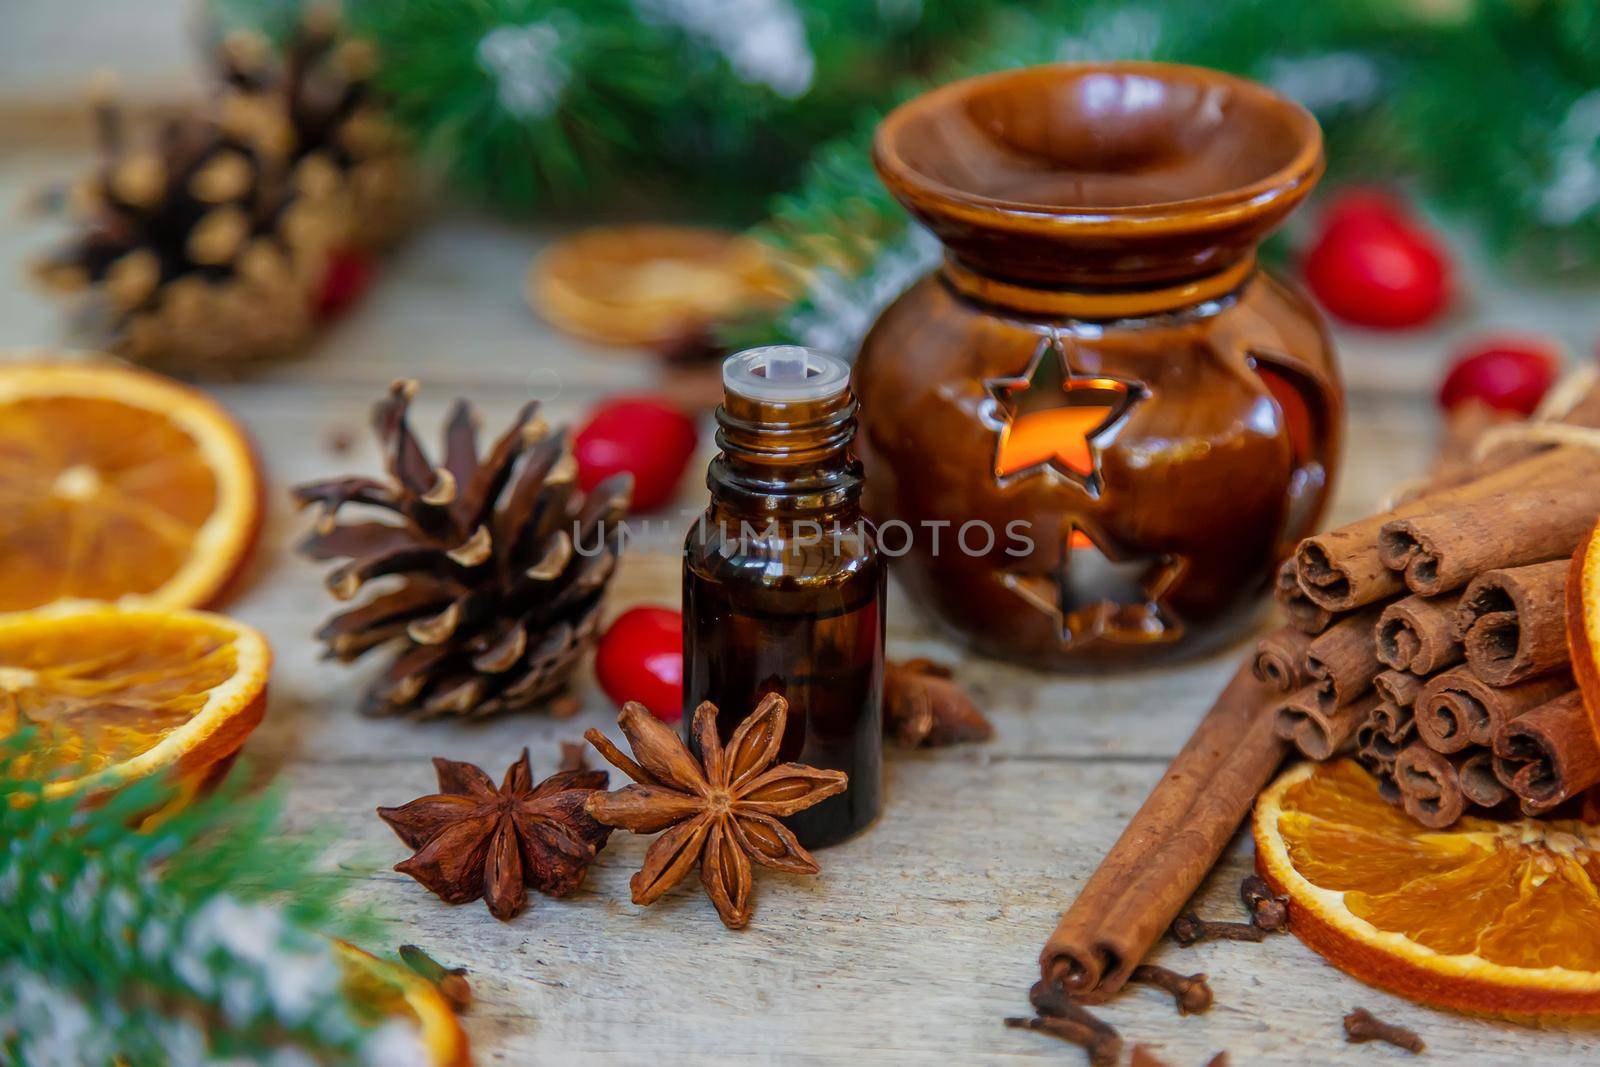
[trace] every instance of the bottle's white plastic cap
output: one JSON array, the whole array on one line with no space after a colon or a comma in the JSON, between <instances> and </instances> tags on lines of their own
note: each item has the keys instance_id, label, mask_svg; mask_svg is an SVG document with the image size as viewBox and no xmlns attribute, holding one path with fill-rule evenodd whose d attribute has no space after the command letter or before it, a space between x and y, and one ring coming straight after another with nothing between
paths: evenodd
<instances>
[{"instance_id":1,"label":"bottle's white plastic cap","mask_svg":"<svg viewBox=\"0 0 1600 1067\"><path fill-rule=\"evenodd\" d=\"M757 401L788 403L824 400L844 392L849 386L850 367L841 359L803 346L776 345L749 349L728 357L723 364L723 384L728 393Z\"/></svg>"}]
</instances>

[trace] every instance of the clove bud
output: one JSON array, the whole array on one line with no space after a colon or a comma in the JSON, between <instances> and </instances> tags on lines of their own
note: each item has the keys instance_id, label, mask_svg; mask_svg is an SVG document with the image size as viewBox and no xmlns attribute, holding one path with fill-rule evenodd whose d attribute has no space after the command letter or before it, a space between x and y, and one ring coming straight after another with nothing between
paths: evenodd
<instances>
[{"instance_id":1,"label":"clove bud","mask_svg":"<svg viewBox=\"0 0 1600 1067\"><path fill-rule=\"evenodd\" d=\"M1119 1062L1123 1046L1122 1039L1114 1027L1095 1016L1081 1005L1071 1000L1059 985L1041 980L1030 989L1030 1001L1038 1013L1038 1018L1009 1018L1004 1021L1008 1027L1028 1029L1046 1033L1084 1048L1092 1065L1108 1067Z\"/></svg>"},{"instance_id":2,"label":"clove bud","mask_svg":"<svg viewBox=\"0 0 1600 1067\"><path fill-rule=\"evenodd\" d=\"M472 992L466 976L467 972L465 967L447 968L415 944L401 945L398 951L400 958L411 970L434 984L456 1012L465 1012L472 1004Z\"/></svg>"},{"instance_id":3,"label":"clove bud","mask_svg":"<svg viewBox=\"0 0 1600 1067\"><path fill-rule=\"evenodd\" d=\"M1267 882L1258 875L1249 875L1241 881L1240 897L1251 918L1251 924L1265 931L1277 932L1287 930L1288 912L1288 898L1273 893Z\"/></svg>"},{"instance_id":4,"label":"clove bud","mask_svg":"<svg viewBox=\"0 0 1600 1067\"><path fill-rule=\"evenodd\" d=\"M1203 920L1190 911L1181 915L1173 921L1170 931L1171 936L1180 946L1187 947L1206 940L1230 940L1256 942L1264 940L1266 931L1261 927L1248 923Z\"/></svg>"},{"instance_id":5,"label":"clove bud","mask_svg":"<svg viewBox=\"0 0 1600 1067\"><path fill-rule=\"evenodd\" d=\"M1160 1058L1146 1045L1139 1044L1134 1046L1129 1061L1129 1067L1168 1067L1167 1061ZM1220 1051L1212 1056L1206 1063L1204 1067L1229 1067L1229 1054L1225 1051Z\"/></svg>"},{"instance_id":6,"label":"clove bud","mask_svg":"<svg viewBox=\"0 0 1600 1067\"><path fill-rule=\"evenodd\" d=\"M1113 1027L1096 1016L1082 1005L1072 1000L1058 984L1040 980L1030 990L1030 1002L1039 1014L1069 1019L1107 1035L1116 1036L1117 1032Z\"/></svg>"},{"instance_id":7,"label":"clove bud","mask_svg":"<svg viewBox=\"0 0 1600 1067\"><path fill-rule=\"evenodd\" d=\"M1115 1034L1107 1035L1069 1019L1050 1016L1030 1017L1009 1017L1004 1020L1006 1026L1046 1033L1083 1048L1087 1054L1092 1067L1114 1067L1120 1061L1122 1048L1121 1038Z\"/></svg>"},{"instance_id":8,"label":"clove bud","mask_svg":"<svg viewBox=\"0 0 1600 1067\"><path fill-rule=\"evenodd\" d=\"M1422 1053L1426 1047L1417 1032L1377 1019L1368 1009L1356 1008L1342 1019L1348 1043L1362 1043L1375 1040L1387 1043L1414 1053Z\"/></svg>"},{"instance_id":9,"label":"clove bud","mask_svg":"<svg viewBox=\"0 0 1600 1067\"><path fill-rule=\"evenodd\" d=\"M1213 995L1204 972L1186 976L1153 964L1141 964L1132 971L1129 981L1152 985L1167 991L1172 995L1180 1015L1198 1014L1206 1011L1213 1005Z\"/></svg>"},{"instance_id":10,"label":"clove bud","mask_svg":"<svg viewBox=\"0 0 1600 1067\"><path fill-rule=\"evenodd\" d=\"M1138 1044L1133 1047L1129 1062L1129 1067L1170 1067L1167 1061L1159 1057L1147 1046L1143 1044Z\"/></svg>"}]
</instances>

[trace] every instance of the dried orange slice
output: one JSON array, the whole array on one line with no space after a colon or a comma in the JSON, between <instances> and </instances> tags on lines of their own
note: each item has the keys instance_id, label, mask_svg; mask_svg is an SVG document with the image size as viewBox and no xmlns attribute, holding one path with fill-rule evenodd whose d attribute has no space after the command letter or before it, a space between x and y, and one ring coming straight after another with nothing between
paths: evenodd
<instances>
[{"instance_id":1,"label":"dried orange slice","mask_svg":"<svg viewBox=\"0 0 1600 1067\"><path fill-rule=\"evenodd\" d=\"M1257 800L1253 824L1258 869L1276 891L1290 896L1290 929L1332 964L1368 983L1428 1005L1480 1013L1514 1015L1596 1015L1600 1007L1600 825L1570 820L1488 820L1466 816L1446 831L1428 831L1382 799L1373 778L1351 760L1300 765L1285 772Z\"/></svg>"},{"instance_id":2,"label":"dried orange slice","mask_svg":"<svg viewBox=\"0 0 1600 1067\"><path fill-rule=\"evenodd\" d=\"M760 243L738 235L691 226L629 225L588 229L551 246L534 264L528 276L528 299L534 310L553 326L575 336L605 344L646 347L687 343L715 323L782 300L782 286L771 252Z\"/></svg>"},{"instance_id":3,"label":"dried orange slice","mask_svg":"<svg viewBox=\"0 0 1600 1067\"><path fill-rule=\"evenodd\" d=\"M28 611L0 615L0 738L31 727L39 733L26 755L51 780L46 792L58 795L82 786L98 790L159 772L169 772L178 780L194 780L235 753L262 718L271 655L265 639L251 628L221 615L184 609L67 601Z\"/></svg>"},{"instance_id":4,"label":"dried orange slice","mask_svg":"<svg viewBox=\"0 0 1600 1067\"><path fill-rule=\"evenodd\" d=\"M1573 557L1566 593L1566 634L1573 672L1581 690L1597 739L1600 739L1600 537L1598 524L1579 545Z\"/></svg>"},{"instance_id":5,"label":"dried orange slice","mask_svg":"<svg viewBox=\"0 0 1600 1067\"><path fill-rule=\"evenodd\" d=\"M468 1041L450 1004L434 984L401 964L379 958L345 942L334 941L335 953L344 971L346 988L356 1000L379 1015L404 1019L415 1026L429 1062L436 1067L468 1067L472 1063Z\"/></svg>"},{"instance_id":6,"label":"dried orange slice","mask_svg":"<svg viewBox=\"0 0 1600 1067\"><path fill-rule=\"evenodd\" d=\"M27 609L62 598L115 599L132 594L175 607L211 604L240 569L256 537L261 517L261 480L248 440L230 415L203 394L157 375L109 364L61 362L0 365L0 611Z\"/></svg>"}]
</instances>

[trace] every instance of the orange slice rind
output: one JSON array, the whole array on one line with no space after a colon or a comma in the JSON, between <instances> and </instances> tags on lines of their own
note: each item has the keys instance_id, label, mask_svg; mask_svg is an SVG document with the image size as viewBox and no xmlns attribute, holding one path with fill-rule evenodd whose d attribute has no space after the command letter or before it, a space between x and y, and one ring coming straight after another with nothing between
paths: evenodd
<instances>
[{"instance_id":1,"label":"orange slice rind","mask_svg":"<svg viewBox=\"0 0 1600 1067\"><path fill-rule=\"evenodd\" d=\"M271 655L265 639L250 627L220 615L193 610L95 602L60 602L34 610L0 615L0 738L28 728L38 732L22 758L47 780L46 795L60 795L79 789L99 791L157 773L169 773L178 784L199 779L238 750L263 716Z\"/></svg>"},{"instance_id":2,"label":"orange slice rind","mask_svg":"<svg viewBox=\"0 0 1600 1067\"><path fill-rule=\"evenodd\" d=\"M529 305L547 322L566 333L601 344L638 347L667 346L692 340L714 323L781 302L784 289L772 252L765 245L740 235L700 227L647 224L588 228L550 246L531 267L527 283Z\"/></svg>"},{"instance_id":3,"label":"orange slice rind","mask_svg":"<svg viewBox=\"0 0 1600 1067\"><path fill-rule=\"evenodd\" d=\"M1600 529L1598 524L1580 543L1573 557L1566 590L1566 635L1573 672L1584 699L1596 737L1600 740L1600 539L1595 535Z\"/></svg>"},{"instance_id":4,"label":"orange slice rind","mask_svg":"<svg viewBox=\"0 0 1600 1067\"><path fill-rule=\"evenodd\" d=\"M1521 1016L1593 1016L1600 1010L1600 825L1568 820L1489 820L1467 816L1447 830L1431 832L1382 800L1375 779L1351 760L1299 765L1283 773L1257 800L1253 823L1258 870L1276 891L1290 897L1290 930L1333 965L1367 983L1428 1005L1482 1014Z\"/></svg>"},{"instance_id":5,"label":"orange slice rind","mask_svg":"<svg viewBox=\"0 0 1600 1067\"><path fill-rule=\"evenodd\" d=\"M131 595L169 606L194 607L213 603L242 568L260 527L262 486L254 454L242 429L222 408L204 394L161 376L108 363L59 361L0 364L0 611L24 610L59 599L116 599Z\"/></svg>"},{"instance_id":6,"label":"orange slice rind","mask_svg":"<svg viewBox=\"0 0 1600 1067\"><path fill-rule=\"evenodd\" d=\"M346 988L362 1003L379 1015L404 1018L417 1027L420 1042L433 1067L468 1067L472 1063L468 1041L453 1008L434 984L400 964L374 956L348 943L334 940L335 955L344 972Z\"/></svg>"}]
</instances>

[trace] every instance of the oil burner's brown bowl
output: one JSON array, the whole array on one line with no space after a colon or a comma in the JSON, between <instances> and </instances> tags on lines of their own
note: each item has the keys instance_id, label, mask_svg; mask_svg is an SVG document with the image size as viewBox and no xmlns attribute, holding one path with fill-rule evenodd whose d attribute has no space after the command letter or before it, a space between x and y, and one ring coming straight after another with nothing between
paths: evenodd
<instances>
[{"instance_id":1,"label":"oil burner's brown bowl","mask_svg":"<svg viewBox=\"0 0 1600 1067\"><path fill-rule=\"evenodd\" d=\"M1320 131L1311 114L1255 83L1201 68L1149 63L1029 67L962 81L928 93L890 114L875 138L875 161L886 186L966 264L1005 277L1051 284L1102 285L1113 272L1122 284L1145 284L1204 274L1249 253L1309 192L1324 169Z\"/></svg>"},{"instance_id":2,"label":"oil burner's brown bowl","mask_svg":"<svg viewBox=\"0 0 1600 1067\"><path fill-rule=\"evenodd\" d=\"M863 344L856 368L869 510L883 524L899 519L913 534L896 572L919 598L981 651L1046 666L1083 670L1125 666L1191 653L1223 642L1248 621L1275 564L1318 519L1337 455L1343 401L1333 356L1317 313L1303 298L1255 267L1255 248L1309 193L1323 170L1321 134L1310 114L1260 85L1204 69L1151 62L1030 67L953 83L905 104L882 121L873 156L886 187L945 245L945 263L887 308Z\"/></svg>"}]
</instances>

